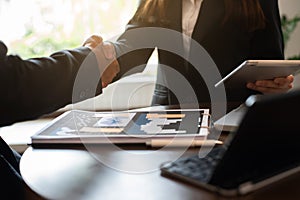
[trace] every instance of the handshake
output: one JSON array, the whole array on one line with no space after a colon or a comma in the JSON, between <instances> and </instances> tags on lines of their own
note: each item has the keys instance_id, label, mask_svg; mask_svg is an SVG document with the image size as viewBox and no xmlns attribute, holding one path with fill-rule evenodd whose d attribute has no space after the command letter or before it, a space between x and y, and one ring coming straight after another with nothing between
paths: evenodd
<instances>
[{"instance_id":1,"label":"handshake","mask_svg":"<svg viewBox=\"0 0 300 200\"><path fill-rule=\"evenodd\" d=\"M102 37L95 35L91 35L83 44L83 46L90 48L96 56L98 62L98 66L100 70L101 79L102 83L102 88L107 87L114 79L120 71L120 66L118 61L117 61L115 48L112 43L103 41ZM288 91L293 88L294 76L290 75L285 77L279 77L269 80L259 80L253 83L252 82L247 84L246 87L251 90L265 94L270 94L283 93Z\"/></svg>"},{"instance_id":2,"label":"handshake","mask_svg":"<svg viewBox=\"0 0 300 200\"><path fill-rule=\"evenodd\" d=\"M102 88L104 88L108 86L113 80L116 77L120 70L120 67L118 62L116 58L116 54L114 46L109 42L107 42L103 41L102 36L92 35L83 43L83 46L90 48L94 53L96 56L98 62L98 66L100 70L102 84Z\"/></svg>"}]
</instances>

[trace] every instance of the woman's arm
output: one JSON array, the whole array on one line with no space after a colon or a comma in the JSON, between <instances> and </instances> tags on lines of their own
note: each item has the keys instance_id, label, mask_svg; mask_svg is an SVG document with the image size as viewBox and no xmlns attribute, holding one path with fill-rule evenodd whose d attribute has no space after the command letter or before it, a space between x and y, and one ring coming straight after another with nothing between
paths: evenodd
<instances>
[{"instance_id":1,"label":"woman's arm","mask_svg":"<svg viewBox=\"0 0 300 200\"><path fill-rule=\"evenodd\" d=\"M255 31L251 44L252 44L252 51L251 49L253 59L273 59L284 59L284 49L283 36L281 26L280 15L279 8L277 0L267 1L260 0L260 3L265 15L266 21L266 26L263 30L259 30ZM260 80L253 83L246 84L248 88L265 94L276 93L280 93L289 91L293 86L294 77L291 74L290 76L278 78L271 80Z\"/></svg>"}]
</instances>

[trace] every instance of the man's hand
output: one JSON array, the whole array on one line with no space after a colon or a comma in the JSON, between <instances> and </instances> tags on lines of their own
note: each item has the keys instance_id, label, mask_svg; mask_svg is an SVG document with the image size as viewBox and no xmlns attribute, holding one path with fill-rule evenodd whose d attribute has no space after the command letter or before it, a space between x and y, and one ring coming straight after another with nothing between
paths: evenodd
<instances>
[{"instance_id":1,"label":"man's hand","mask_svg":"<svg viewBox=\"0 0 300 200\"><path fill-rule=\"evenodd\" d=\"M249 83L247 84L247 88L258 91L264 94L270 94L283 93L289 91L293 86L294 76L292 75L290 75L286 77L279 77L272 80L261 80L257 81L254 83Z\"/></svg>"},{"instance_id":2,"label":"man's hand","mask_svg":"<svg viewBox=\"0 0 300 200\"><path fill-rule=\"evenodd\" d=\"M95 54L97 58L98 64L99 62L99 67L101 75L102 87L103 88L107 87L108 84L110 84L119 72L120 70L119 64L116 58L116 55L114 47L111 43L107 42L103 42L103 40L101 36L92 35L92 36L87 39L84 43L83 46L89 47Z\"/></svg>"}]
</instances>

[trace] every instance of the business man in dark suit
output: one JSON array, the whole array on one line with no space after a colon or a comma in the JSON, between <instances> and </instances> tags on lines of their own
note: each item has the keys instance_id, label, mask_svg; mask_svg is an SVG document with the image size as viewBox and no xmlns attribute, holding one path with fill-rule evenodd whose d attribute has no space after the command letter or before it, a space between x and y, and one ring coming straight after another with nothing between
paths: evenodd
<instances>
[{"instance_id":1,"label":"business man in dark suit","mask_svg":"<svg viewBox=\"0 0 300 200\"><path fill-rule=\"evenodd\" d=\"M243 0L239 1L229 0L141 0L140 5L135 14L128 24L125 32L118 38L117 42L111 43L116 52L121 71L119 77L137 66L145 66L154 48L158 46L159 62L157 77L157 84L154 93L153 100L153 104L178 104L178 98L169 88L175 88L180 85L178 77L174 76L166 66L171 67L182 75L192 87L197 97L198 102L202 103L211 101L207 86L203 78L194 67L188 61L201 56L196 48L199 43L207 52L213 60L217 67L222 77L223 77L244 61L248 59L284 59L283 38L277 0L263 1L265 0ZM292 88L293 76L289 76L272 80L262 80L255 83L250 83L246 86L242 86L237 89L232 89L225 85L227 98L228 102L233 102L242 103L250 94L265 93L263 94L285 92ZM182 33L185 35L178 38L168 35L159 42L160 32L154 33L150 31L141 29L144 27L155 27L164 28ZM176 45L188 56L183 57L165 49L159 49L160 43L165 43L169 42L170 47ZM188 103L194 103L189 101L189 94L183 92L182 99ZM219 81L215 75L208 78L215 83ZM145 40L149 41L153 41L152 47L144 42ZM139 44L146 44L147 48L141 49ZM203 60L201 67L208 67ZM184 91L186 87L182 86L180 90ZM194 43L189 38L194 39Z\"/></svg>"},{"instance_id":2,"label":"business man in dark suit","mask_svg":"<svg viewBox=\"0 0 300 200\"><path fill-rule=\"evenodd\" d=\"M7 46L0 40L0 90L1 94L0 103L0 127L12 124L20 121L34 119L46 114L50 113L68 104L84 100L95 96L102 92L102 86L106 83L105 74L107 70L110 75L118 72L118 68L104 70L109 60L103 60L104 56L101 56L101 49L95 49L88 41L83 45L86 47L80 47L75 49L59 51L48 57L35 58L24 60L16 55L7 55ZM9 147L0 136L0 180L1 184L0 191L0 199L24 199L24 184L19 169L20 155ZM105 76L100 82L100 75ZM88 39L93 41L93 36ZM97 51L97 56L93 53Z\"/></svg>"}]
</instances>

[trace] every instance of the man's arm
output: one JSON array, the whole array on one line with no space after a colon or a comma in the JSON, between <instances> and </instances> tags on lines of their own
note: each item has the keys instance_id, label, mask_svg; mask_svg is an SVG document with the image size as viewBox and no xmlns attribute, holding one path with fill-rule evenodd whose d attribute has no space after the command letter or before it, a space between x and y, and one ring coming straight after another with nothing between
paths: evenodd
<instances>
[{"instance_id":1,"label":"man's arm","mask_svg":"<svg viewBox=\"0 0 300 200\"><path fill-rule=\"evenodd\" d=\"M48 57L36 58L25 60L21 59L19 56L7 55L7 48L0 40L0 90L1 94L0 103L0 126L10 124L18 121L36 118L40 116L54 111L68 104L80 101L89 98L94 97L102 92L100 77L97 60L89 48L82 47L71 50L65 50L57 52Z\"/></svg>"}]
</instances>

